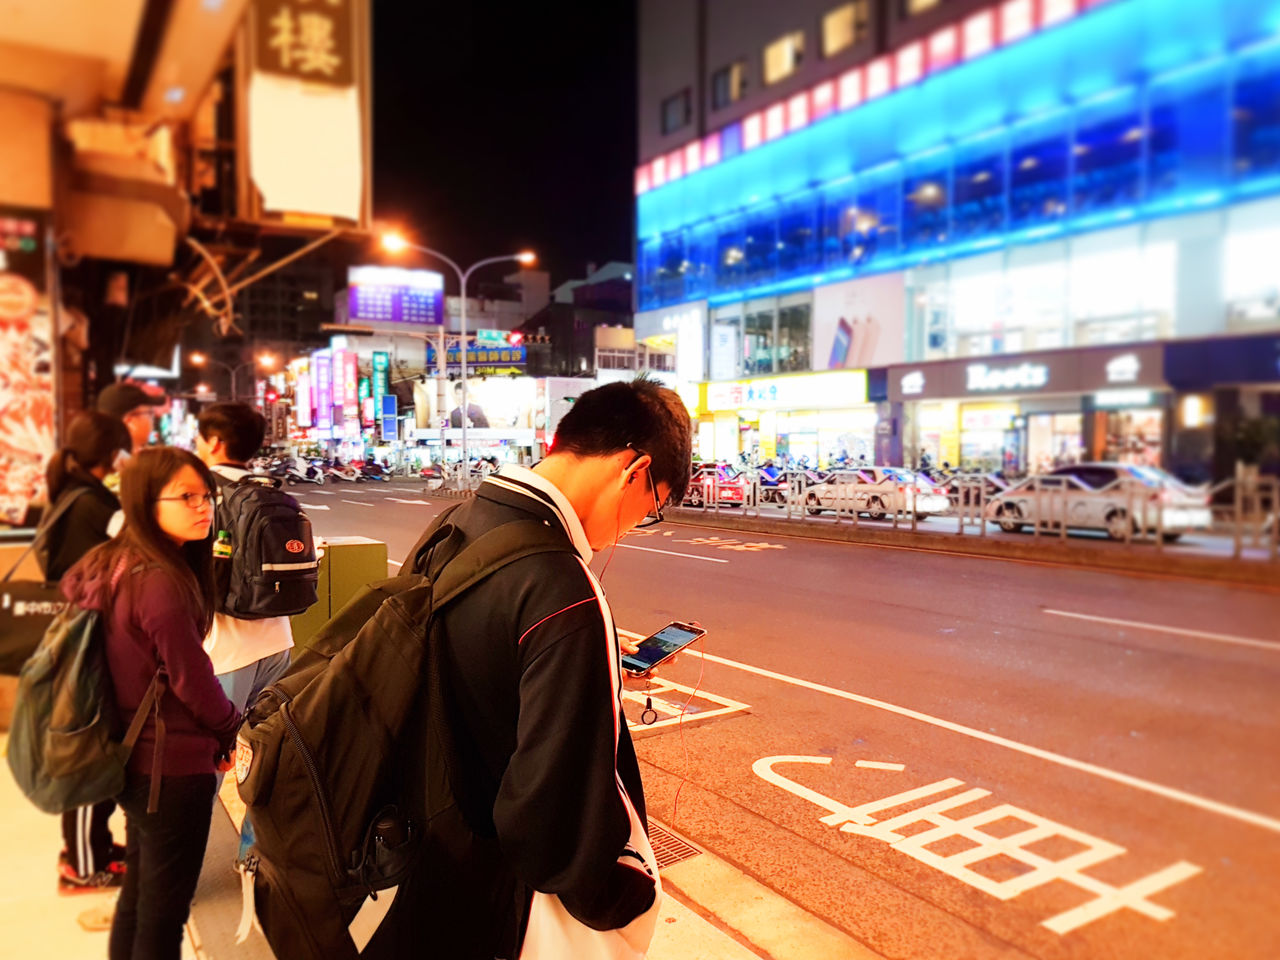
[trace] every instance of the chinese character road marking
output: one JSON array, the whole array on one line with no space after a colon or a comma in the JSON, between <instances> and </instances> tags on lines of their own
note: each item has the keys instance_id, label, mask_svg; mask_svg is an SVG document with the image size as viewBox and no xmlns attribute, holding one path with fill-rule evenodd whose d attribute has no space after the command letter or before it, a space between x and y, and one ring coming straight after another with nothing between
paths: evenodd
<instances>
[{"instance_id":1,"label":"chinese character road marking","mask_svg":"<svg viewBox=\"0 0 1280 960\"><path fill-rule=\"evenodd\" d=\"M691 709L686 713L685 708L692 700L695 689L666 679L654 679L645 691L623 690L623 698L644 707L651 697L653 709L667 717L649 725L628 721L628 725L633 731L659 728L679 724L683 713L685 723L716 717L747 710L750 705L698 690L696 699L719 705L713 709ZM675 699L675 703L660 697L664 693L683 694Z\"/></svg>"},{"instance_id":2,"label":"chinese character road marking","mask_svg":"<svg viewBox=\"0 0 1280 960\"><path fill-rule=\"evenodd\" d=\"M752 765L759 777L830 812L819 821L849 833L882 841L902 853L1001 900L1009 900L1026 891L1059 880L1095 895L1093 899L1041 922L1048 929L1061 935L1125 908L1161 922L1175 916L1173 911L1146 898L1202 872L1199 866L1181 861L1119 888L1081 872L1127 852L1118 845L1009 804L1002 804L956 819L946 812L969 805L990 795L990 791L974 787L880 821L873 815L964 786L961 780L949 778L856 806L845 805L777 773L773 768L778 763L830 764L831 757L799 756L763 757ZM997 881L973 868L1000 856L1027 869L1014 877ZM1047 859L1028 847L1051 838L1061 838L1080 851L1060 859ZM1023 828L997 837L984 829L1002 821L1016 821ZM928 849L948 840L966 845L964 850L944 854ZM857 767L902 769L901 765L858 760ZM932 828L908 834L901 832L922 823Z\"/></svg>"}]
</instances>

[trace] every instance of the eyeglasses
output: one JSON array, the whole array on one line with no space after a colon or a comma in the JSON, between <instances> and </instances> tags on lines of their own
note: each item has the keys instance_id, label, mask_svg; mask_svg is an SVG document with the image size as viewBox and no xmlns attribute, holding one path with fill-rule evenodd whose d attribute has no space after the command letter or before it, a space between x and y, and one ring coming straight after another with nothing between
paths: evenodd
<instances>
[{"instance_id":1,"label":"eyeglasses","mask_svg":"<svg viewBox=\"0 0 1280 960\"><path fill-rule=\"evenodd\" d=\"M636 524L637 529L655 525L664 521L663 506L659 501L652 473L652 459L650 466L646 471L646 480L653 498L653 512L645 516L641 521ZM647 454L637 448L632 447L638 455L637 459Z\"/></svg>"},{"instance_id":2,"label":"eyeglasses","mask_svg":"<svg viewBox=\"0 0 1280 960\"><path fill-rule=\"evenodd\" d=\"M215 502L215 495L209 492L203 493L188 492L176 496L166 497L158 497L157 501L181 501L190 509L196 510L204 506L212 507Z\"/></svg>"}]
</instances>

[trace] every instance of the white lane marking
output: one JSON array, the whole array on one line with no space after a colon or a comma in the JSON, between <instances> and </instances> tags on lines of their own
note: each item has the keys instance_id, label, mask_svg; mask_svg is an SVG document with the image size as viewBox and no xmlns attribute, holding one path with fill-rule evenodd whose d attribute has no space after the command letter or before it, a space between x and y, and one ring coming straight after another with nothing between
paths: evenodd
<instances>
[{"instance_id":1,"label":"white lane marking","mask_svg":"<svg viewBox=\"0 0 1280 960\"><path fill-rule=\"evenodd\" d=\"M1280 650L1280 643L1251 638L1141 622L1051 609L1043 609L1045 614L1130 628L1210 640L1220 642L1271 650Z\"/></svg>"},{"instance_id":2,"label":"white lane marking","mask_svg":"<svg viewBox=\"0 0 1280 960\"><path fill-rule=\"evenodd\" d=\"M859 768L902 772L905 770L905 765L900 763L885 762L864 760L857 760L855 766Z\"/></svg>"},{"instance_id":3,"label":"white lane marking","mask_svg":"<svg viewBox=\"0 0 1280 960\"><path fill-rule=\"evenodd\" d=\"M389 501L407 504L430 505L430 502L422 499L405 499L394 497L384 497L384 499Z\"/></svg>"},{"instance_id":4,"label":"white lane marking","mask_svg":"<svg viewBox=\"0 0 1280 960\"><path fill-rule=\"evenodd\" d=\"M387 563L394 566L398 567L402 567L402 562L392 560L388 560Z\"/></svg>"},{"instance_id":5,"label":"white lane marking","mask_svg":"<svg viewBox=\"0 0 1280 960\"><path fill-rule=\"evenodd\" d=\"M335 496L336 494L330 491L317 490L309 490L307 495L316 495L331 496Z\"/></svg>"},{"instance_id":6,"label":"white lane marking","mask_svg":"<svg viewBox=\"0 0 1280 960\"><path fill-rule=\"evenodd\" d=\"M951 810L967 807L989 796L991 791L974 787L881 820L877 816L887 810L899 810L904 804L950 791L964 782L950 778L852 807L817 792L775 771L777 763L806 763L830 766L831 757L779 756L759 758L751 768L759 777L832 813L818 821L847 833L874 839L957 880L1004 901L1051 882L1065 882L1094 895L1093 900L1042 921L1042 925L1060 935L1126 908L1158 921L1170 920L1175 911L1147 900L1147 896L1201 873L1203 869L1183 860L1120 888L1082 872L1128 852L1121 846L1008 803L999 803L957 818L948 815ZM973 868L999 857L1013 860L1026 869L999 880ZM1049 859L1034 850L1036 845L1056 836L1070 841L1079 850L1063 858ZM958 838L964 847L947 852L930 849ZM1021 829L988 832L992 824L1008 822Z\"/></svg>"},{"instance_id":7,"label":"white lane marking","mask_svg":"<svg viewBox=\"0 0 1280 960\"><path fill-rule=\"evenodd\" d=\"M883 701L686 648L680 653L703 658L709 661L883 710L1063 766L1265 829L1280 834L1280 819L1275 818L1079 760ZM639 640L647 636L619 629L617 633Z\"/></svg>"},{"instance_id":8,"label":"white lane marking","mask_svg":"<svg viewBox=\"0 0 1280 960\"><path fill-rule=\"evenodd\" d=\"M630 544L620 543L616 545L621 548L632 549L704 561L708 562L725 563L729 563L728 559L708 557L639 546Z\"/></svg>"},{"instance_id":9,"label":"white lane marking","mask_svg":"<svg viewBox=\"0 0 1280 960\"><path fill-rule=\"evenodd\" d=\"M310 504L299 502L300 507L305 510L330 510L330 507L326 505Z\"/></svg>"},{"instance_id":10,"label":"white lane marking","mask_svg":"<svg viewBox=\"0 0 1280 960\"><path fill-rule=\"evenodd\" d=\"M364 506L368 506L373 507L374 505L368 502L355 500L343 499L341 502L354 504Z\"/></svg>"},{"instance_id":11,"label":"white lane marking","mask_svg":"<svg viewBox=\"0 0 1280 960\"><path fill-rule=\"evenodd\" d=\"M414 493L419 494L423 492L422 488L389 487L388 489L400 492Z\"/></svg>"}]
</instances>

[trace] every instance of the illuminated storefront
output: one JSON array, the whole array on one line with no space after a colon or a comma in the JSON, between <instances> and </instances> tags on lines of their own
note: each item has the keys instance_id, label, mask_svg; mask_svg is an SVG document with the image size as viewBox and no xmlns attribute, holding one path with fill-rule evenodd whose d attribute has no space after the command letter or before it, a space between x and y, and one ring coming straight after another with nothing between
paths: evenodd
<instances>
[{"instance_id":1,"label":"illuminated storefront","mask_svg":"<svg viewBox=\"0 0 1280 960\"><path fill-rule=\"evenodd\" d=\"M966 469L1022 475L1084 460L1110 460L1162 466L1168 442L1171 396L1164 378L1163 347L1154 345L1126 345L1117 347L1064 350L1014 356L896 366L888 370L888 395L891 406L901 405L902 441L908 463L915 464L923 457Z\"/></svg>"},{"instance_id":2,"label":"illuminated storefront","mask_svg":"<svg viewBox=\"0 0 1280 960\"><path fill-rule=\"evenodd\" d=\"M803 458L815 466L840 458L873 460L877 414L875 405L867 402L867 376L864 370L844 370L704 383L695 451L701 459L735 461L740 454L754 461L787 458L798 462Z\"/></svg>"}]
</instances>

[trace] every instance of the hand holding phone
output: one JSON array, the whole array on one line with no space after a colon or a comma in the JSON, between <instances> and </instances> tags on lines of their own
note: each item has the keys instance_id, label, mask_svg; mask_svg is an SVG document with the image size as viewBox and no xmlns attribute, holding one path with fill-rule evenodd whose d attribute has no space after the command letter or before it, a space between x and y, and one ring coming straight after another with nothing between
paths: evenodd
<instances>
[{"instance_id":1,"label":"hand holding phone","mask_svg":"<svg viewBox=\"0 0 1280 960\"><path fill-rule=\"evenodd\" d=\"M641 677L647 675L657 666L673 657L685 647L706 635L707 631L698 624L673 621L654 634L639 643L634 653L624 653L621 658L623 670L632 677Z\"/></svg>"}]
</instances>

